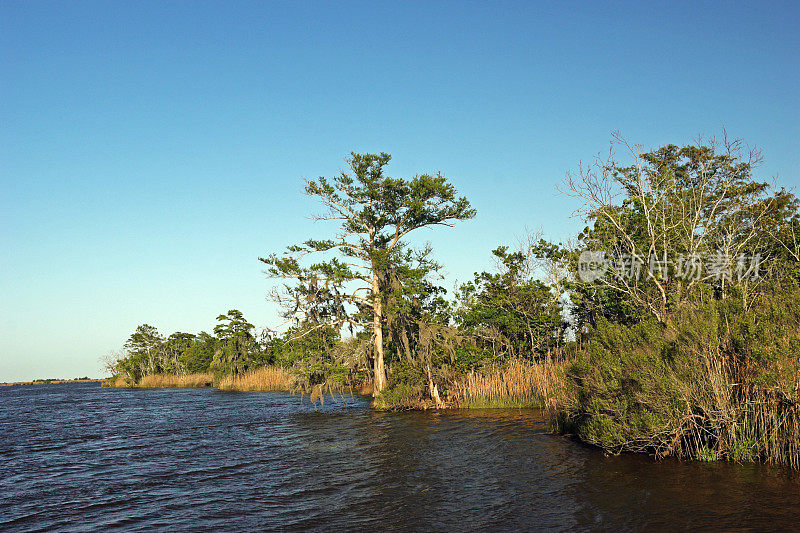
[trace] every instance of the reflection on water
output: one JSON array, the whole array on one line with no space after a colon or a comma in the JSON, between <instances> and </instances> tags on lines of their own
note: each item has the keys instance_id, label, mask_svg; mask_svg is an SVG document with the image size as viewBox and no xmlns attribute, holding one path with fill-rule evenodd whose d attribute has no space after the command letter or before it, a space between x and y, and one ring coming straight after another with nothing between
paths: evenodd
<instances>
[{"instance_id":1,"label":"reflection on water","mask_svg":"<svg viewBox=\"0 0 800 533\"><path fill-rule=\"evenodd\" d=\"M102 389L96 384L70 384L0 388L0 529L28 530L79 529L268 529L295 530L366 529L471 531L493 529L559 530L662 530L680 528L725 530L794 529L800 522L800 477L789 470L761 465L709 464L660 461L633 455L606 457L600 451L548 433L536 411L504 410L388 413L369 411L367 399L345 397L348 403L328 401L318 412L299 396L277 393L235 393L212 390L134 390Z\"/></svg>"}]
</instances>

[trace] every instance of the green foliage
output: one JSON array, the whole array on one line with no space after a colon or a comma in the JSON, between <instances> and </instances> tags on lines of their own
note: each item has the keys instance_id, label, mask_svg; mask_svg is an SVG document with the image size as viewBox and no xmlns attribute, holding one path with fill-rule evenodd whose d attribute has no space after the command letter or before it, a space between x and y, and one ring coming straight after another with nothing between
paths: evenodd
<instances>
[{"instance_id":1,"label":"green foliage","mask_svg":"<svg viewBox=\"0 0 800 533\"><path fill-rule=\"evenodd\" d=\"M561 314L559 297L550 286L535 278L530 256L520 251L510 253L504 245L494 250L493 254L500 264L500 273L481 272L475 274L474 280L459 287L459 306L455 320L464 330L473 333L485 353L484 358L501 353L504 358L517 356L536 358L561 345L566 324ZM480 359L475 352L470 353L462 350L461 362L472 359L477 363Z\"/></svg>"},{"instance_id":2,"label":"green foliage","mask_svg":"<svg viewBox=\"0 0 800 533\"><path fill-rule=\"evenodd\" d=\"M457 346L454 352L453 363L454 367L460 372L467 372L484 364L492 360L492 352L481 347L467 345Z\"/></svg>"},{"instance_id":3,"label":"green foliage","mask_svg":"<svg viewBox=\"0 0 800 533\"><path fill-rule=\"evenodd\" d=\"M288 330L281 343L281 349L276 358L277 365L288 367L292 367L301 378L301 382L310 385L318 385L331 380L342 383L349 370L336 361L334 355L334 349L340 339L338 332L330 327L317 327L308 323Z\"/></svg>"},{"instance_id":4,"label":"green foliage","mask_svg":"<svg viewBox=\"0 0 800 533\"><path fill-rule=\"evenodd\" d=\"M218 339L204 331L193 337L191 341L180 354L179 359L186 373L190 374L195 373L203 373L208 372L217 348Z\"/></svg>"},{"instance_id":5,"label":"green foliage","mask_svg":"<svg viewBox=\"0 0 800 533\"><path fill-rule=\"evenodd\" d=\"M196 334L176 332L165 339L155 328L146 324L140 325L125 343L123 352L111 364L110 371L135 384L146 376L156 374L180 375L213 372L219 375L244 372L249 369L274 363L277 346L274 338L264 335L258 340L254 334L254 326L245 320L241 312L237 310L232 310L218 317L219 324L214 329L215 336L204 332Z\"/></svg>"},{"instance_id":6,"label":"green foliage","mask_svg":"<svg viewBox=\"0 0 800 533\"><path fill-rule=\"evenodd\" d=\"M570 367L557 419L561 428L610 451L630 450L703 459L764 460L800 465L800 277L800 218L797 199L784 189L776 191L753 177L761 155L742 151L743 143L725 139L722 143L680 147L670 145L642 154L637 147L623 144L635 160L628 166L610 158L567 178L568 192L584 201L581 211L589 224L578 236L577 246L568 247L540 242L536 254L555 262L572 275L563 285L570 295L572 322L580 350L577 360ZM679 259L692 255L759 256L758 279L720 275L704 269L692 277L681 276ZM602 251L616 266L634 258L642 263L641 275L624 277L613 270L597 280L579 278L578 255L585 250ZM664 270L649 271L648 262L654 259L667 262Z\"/></svg>"},{"instance_id":7,"label":"green foliage","mask_svg":"<svg viewBox=\"0 0 800 533\"><path fill-rule=\"evenodd\" d=\"M316 327L312 324L307 323L289 329L283 337L280 344L280 349L275 357L278 365L288 367L315 362L323 363L331 361L331 355L333 347L340 339L338 332L332 327Z\"/></svg>"},{"instance_id":8,"label":"green foliage","mask_svg":"<svg viewBox=\"0 0 800 533\"><path fill-rule=\"evenodd\" d=\"M429 405L427 377L422 369L417 366L401 360L393 364L388 376L388 385L381 395L376 399L375 406L380 409L411 409L423 407Z\"/></svg>"},{"instance_id":9,"label":"green foliage","mask_svg":"<svg viewBox=\"0 0 800 533\"><path fill-rule=\"evenodd\" d=\"M632 325L619 325L603 321L598 324L584 353L570 368L566 408L560 421L562 429L611 451L631 450L712 460L727 458L738 460L762 459L793 463L800 461L796 451L800 443L799 415L800 365L797 355L800 351L800 290L770 291L760 296L752 307L745 307L744 299L711 300L675 316L671 325L664 326L651 319Z\"/></svg>"},{"instance_id":10,"label":"green foliage","mask_svg":"<svg viewBox=\"0 0 800 533\"><path fill-rule=\"evenodd\" d=\"M436 296L441 292L429 283L429 277L440 267L430 259L430 248L416 250L408 244L406 236L419 229L438 225L451 226L456 221L472 218L476 213L466 198L457 196L455 187L439 173L418 175L408 179L389 177L384 170L391 158L388 154L351 154L348 163L350 172L306 182L305 192L320 201L329 211L317 219L335 222L340 225L333 238L310 239L301 244L289 246L283 255L271 254L260 259L266 266L268 276L292 281L273 292L273 298L284 307L284 317L303 323L328 326L338 330L347 325L352 335L372 329L375 388L378 394L385 384L385 348L410 360L413 356L413 342L424 313L435 318L434 308L443 302ZM388 333L386 344L382 335L385 327Z\"/></svg>"},{"instance_id":11,"label":"green foliage","mask_svg":"<svg viewBox=\"0 0 800 533\"><path fill-rule=\"evenodd\" d=\"M615 450L637 445L664 430L679 414L681 408L679 391L671 377L677 365L674 345L665 341L661 326L653 319L630 326L619 325L602 321L594 331L588 348L568 372L576 402L575 409L580 415L576 429L581 439Z\"/></svg>"},{"instance_id":12,"label":"green foliage","mask_svg":"<svg viewBox=\"0 0 800 533\"><path fill-rule=\"evenodd\" d=\"M716 142L678 147L670 144L646 153L617 137L614 145L622 145L633 161L620 162L611 155L608 159L580 169L578 175L568 174L566 186L570 194L584 200L579 210L589 224L578 236L577 245L557 252L565 268L577 275L579 254L586 250L601 252L612 266L601 279L583 281L576 275L571 288L579 330L596 326L598 318L628 324L650 316L667 325L673 313L708 294L724 299L742 284L741 278L712 273L708 264L698 273L688 272L684 266L690 258L717 258L724 263L742 256L759 256L765 261L760 274L777 274L776 261L781 261L780 270L800 259L800 249L793 229L797 224L797 200L785 190L775 191L754 176L762 157L757 151L748 151L741 140Z\"/></svg>"},{"instance_id":13,"label":"green foliage","mask_svg":"<svg viewBox=\"0 0 800 533\"><path fill-rule=\"evenodd\" d=\"M128 356L119 362L119 369L133 380L137 380L146 375L155 373L159 371L159 363L162 359L162 346L164 342L163 338L154 327L147 324L141 324L126 342L124 346Z\"/></svg>"},{"instance_id":14,"label":"green foliage","mask_svg":"<svg viewBox=\"0 0 800 533\"><path fill-rule=\"evenodd\" d=\"M231 373L237 375L255 367L253 357L259 350L253 332L255 327L244 319L241 312L235 309L230 311L225 315L220 315L216 318L219 323L214 329L218 341L216 350L210 366L211 370L218 374L226 374Z\"/></svg>"}]
</instances>

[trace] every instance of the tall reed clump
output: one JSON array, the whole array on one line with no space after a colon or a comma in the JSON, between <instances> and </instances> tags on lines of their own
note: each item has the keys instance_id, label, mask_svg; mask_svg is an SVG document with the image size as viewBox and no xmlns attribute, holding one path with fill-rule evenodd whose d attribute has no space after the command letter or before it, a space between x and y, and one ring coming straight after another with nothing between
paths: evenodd
<instances>
[{"instance_id":1,"label":"tall reed clump","mask_svg":"<svg viewBox=\"0 0 800 533\"><path fill-rule=\"evenodd\" d=\"M194 388L211 387L214 381L214 375L211 373L195 373L189 374L180 377L178 387Z\"/></svg>"},{"instance_id":2,"label":"tall reed clump","mask_svg":"<svg viewBox=\"0 0 800 533\"><path fill-rule=\"evenodd\" d=\"M502 366L486 367L477 371L472 371L456 380L449 388L450 393L448 399L458 407L471 408L494 407L544 407L554 404L563 379L566 362L553 360L549 357L539 362L533 362L522 359L512 359Z\"/></svg>"},{"instance_id":3,"label":"tall reed clump","mask_svg":"<svg viewBox=\"0 0 800 533\"><path fill-rule=\"evenodd\" d=\"M171 374L155 374L143 376L135 386L141 388L199 388L211 386L214 380L213 374L207 373L198 373L180 376Z\"/></svg>"},{"instance_id":4,"label":"tall reed clump","mask_svg":"<svg viewBox=\"0 0 800 533\"><path fill-rule=\"evenodd\" d=\"M356 384L354 388L357 394L365 396L372 396L374 389L372 380L366 379Z\"/></svg>"},{"instance_id":5,"label":"tall reed clump","mask_svg":"<svg viewBox=\"0 0 800 533\"><path fill-rule=\"evenodd\" d=\"M281 367L273 366L268 366L255 369L239 375L228 375L222 378L219 384L220 390L255 391L287 391L292 389L296 381L295 376L289 371Z\"/></svg>"}]
</instances>

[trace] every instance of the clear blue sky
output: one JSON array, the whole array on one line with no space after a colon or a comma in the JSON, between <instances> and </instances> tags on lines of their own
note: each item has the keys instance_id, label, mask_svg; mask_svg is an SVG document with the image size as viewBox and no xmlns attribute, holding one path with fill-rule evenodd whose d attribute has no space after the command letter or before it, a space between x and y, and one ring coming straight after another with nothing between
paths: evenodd
<instances>
[{"instance_id":1,"label":"clear blue sky","mask_svg":"<svg viewBox=\"0 0 800 533\"><path fill-rule=\"evenodd\" d=\"M388 151L394 157L389 173L400 177L440 169L474 202L479 216L457 229L431 231L430 238L448 272L448 285L490 265L489 250L531 227L559 240L580 226L570 215L575 205L554 190L567 170L607 148L613 129L646 147L691 141L696 135L727 131L763 148L766 161L759 174L792 187L800 184L800 2L465 3L461 2L25 2L0 1L0 360L0 381L55 376L100 375L99 357L120 345L139 323L148 322L163 332L211 330L216 315L236 307L258 326L277 324L277 310L264 300L268 286L256 257L324 231L305 218L315 207L301 192L301 178L335 174L350 151Z\"/></svg>"}]
</instances>

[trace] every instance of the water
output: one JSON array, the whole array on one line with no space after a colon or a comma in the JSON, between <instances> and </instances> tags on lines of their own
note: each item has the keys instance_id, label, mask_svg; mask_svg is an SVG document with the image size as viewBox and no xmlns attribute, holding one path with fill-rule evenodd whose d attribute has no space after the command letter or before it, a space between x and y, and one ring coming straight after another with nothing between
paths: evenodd
<instances>
[{"instance_id":1,"label":"water","mask_svg":"<svg viewBox=\"0 0 800 533\"><path fill-rule=\"evenodd\" d=\"M677 528L720 530L790 530L800 526L800 477L790 470L767 466L661 461L634 455L607 457L595 449L549 433L536 411L500 410L388 413L371 412L367 399L345 396L346 402L328 400L316 413L307 399L284 393L236 393L213 390L127 390L99 388L98 383L0 387L0 530L27 531L209 529L312 530L369 529L440 531L507 530L671 530Z\"/></svg>"}]
</instances>

